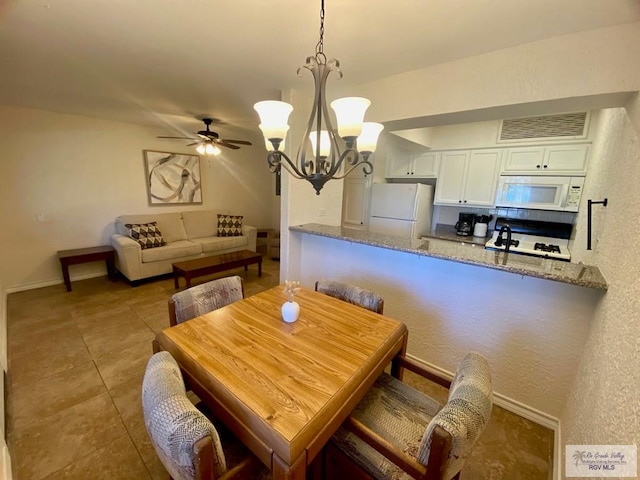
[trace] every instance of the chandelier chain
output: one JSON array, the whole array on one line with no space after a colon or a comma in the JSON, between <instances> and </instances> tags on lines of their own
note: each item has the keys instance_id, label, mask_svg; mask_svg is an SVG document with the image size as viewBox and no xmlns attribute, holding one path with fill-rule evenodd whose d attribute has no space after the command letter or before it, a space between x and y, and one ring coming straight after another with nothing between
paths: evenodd
<instances>
[{"instance_id":1,"label":"chandelier chain","mask_svg":"<svg viewBox=\"0 0 640 480\"><path fill-rule=\"evenodd\" d=\"M324 23L325 15L324 0L322 0L321 3L320 17L320 21L319 40L316 46L316 57L320 57L324 58L325 56L323 51L324 43Z\"/></svg>"}]
</instances>

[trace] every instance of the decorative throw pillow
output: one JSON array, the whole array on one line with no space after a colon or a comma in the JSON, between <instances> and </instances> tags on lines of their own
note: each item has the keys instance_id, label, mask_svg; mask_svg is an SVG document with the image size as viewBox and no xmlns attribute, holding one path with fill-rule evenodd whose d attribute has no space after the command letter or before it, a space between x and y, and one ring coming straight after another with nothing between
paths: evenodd
<instances>
[{"instance_id":1,"label":"decorative throw pillow","mask_svg":"<svg viewBox=\"0 0 640 480\"><path fill-rule=\"evenodd\" d=\"M143 224L125 224L125 226L129 231L129 236L140 244L142 249L158 247L165 245L161 232L157 226L157 222L156 221Z\"/></svg>"},{"instance_id":2,"label":"decorative throw pillow","mask_svg":"<svg viewBox=\"0 0 640 480\"><path fill-rule=\"evenodd\" d=\"M224 237L227 236L242 236L242 228L243 216L225 215L218 214L218 236Z\"/></svg>"}]
</instances>

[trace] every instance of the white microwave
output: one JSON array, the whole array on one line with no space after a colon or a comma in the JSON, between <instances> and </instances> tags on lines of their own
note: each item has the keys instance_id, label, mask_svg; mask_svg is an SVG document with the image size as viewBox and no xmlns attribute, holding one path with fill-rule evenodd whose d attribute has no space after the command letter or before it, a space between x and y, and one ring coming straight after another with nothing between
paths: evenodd
<instances>
[{"instance_id":1,"label":"white microwave","mask_svg":"<svg viewBox=\"0 0 640 480\"><path fill-rule=\"evenodd\" d=\"M499 181L496 198L496 207L509 207L529 209L548 210L574 212L578 211L584 183L584 177L536 176L501 176Z\"/></svg>"}]
</instances>

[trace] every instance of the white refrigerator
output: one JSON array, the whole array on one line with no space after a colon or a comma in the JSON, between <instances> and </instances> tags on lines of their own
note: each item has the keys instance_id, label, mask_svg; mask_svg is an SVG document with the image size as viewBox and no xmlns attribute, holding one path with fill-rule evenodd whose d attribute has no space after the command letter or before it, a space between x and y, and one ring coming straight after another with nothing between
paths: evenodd
<instances>
[{"instance_id":1,"label":"white refrigerator","mask_svg":"<svg viewBox=\"0 0 640 480\"><path fill-rule=\"evenodd\" d=\"M377 183L372 186L371 212L369 226L369 231L408 238L417 239L429 232L431 227L434 193L434 186L422 184L409 184Z\"/></svg>"}]
</instances>

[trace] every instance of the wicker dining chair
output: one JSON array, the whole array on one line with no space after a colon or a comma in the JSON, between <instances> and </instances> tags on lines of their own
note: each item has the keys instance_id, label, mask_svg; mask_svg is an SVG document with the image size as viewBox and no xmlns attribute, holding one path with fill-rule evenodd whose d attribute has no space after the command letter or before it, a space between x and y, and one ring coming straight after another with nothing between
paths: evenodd
<instances>
[{"instance_id":1,"label":"wicker dining chair","mask_svg":"<svg viewBox=\"0 0 640 480\"><path fill-rule=\"evenodd\" d=\"M459 365L451 382L426 370L414 361L403 356L396 358L401 366L423 377L449 388L448 402L443 406L428 396L414 389L397 379L383 373L332 438L325 449L325 478L348 478L352 480L396 480L410 478L421 480L445 480L458 479L460 471L489 420L492 407L492 391L490 370L486 358L473 352L466 355Z\"/></svg>"},{"instance_id":2,"label":"wicker dining chair","mask_svg":"<svg viewBox=\"0 0 640 480\"><path fill-rule=\"evenodd\" d=\"M178 324L217 309L244 298L244 292L242 278L236 275L215 280L191 287L181 292L174 294L169 300L168 304L170 323L171 326Z\"/></svg>"},{"instance_id":3,"label":"wicker dining chair","mask_svg":"<svg viewBox=\"0 0 640 480\"><path fill-rule=\"evenodd\" d=\"M383 314L384 305L384 301L382 297L374 292L352 285L338 281L328 280L318 280L315 285L315 290L319 292L359 306L380 314Z\"/></svg>"},{"instance_id":4,"label":"wicker dining chair","mask_svg":"<svg viewBox=\"0 0 640 480\"><path fill-rule=\"evenodd\" d=\"M222 480L234 478L265 479L270 478L268 469L234 437L228 434L222 443L218 431L211 421L189 401L186 395L183 378L178 365L170 353L163 351L153 355L148 362L142 385L142 399L144 422L151 441L161 461L173 480Z\"/></svg>"}]
</instances>

